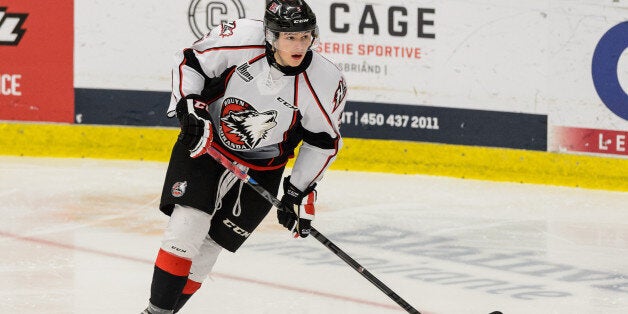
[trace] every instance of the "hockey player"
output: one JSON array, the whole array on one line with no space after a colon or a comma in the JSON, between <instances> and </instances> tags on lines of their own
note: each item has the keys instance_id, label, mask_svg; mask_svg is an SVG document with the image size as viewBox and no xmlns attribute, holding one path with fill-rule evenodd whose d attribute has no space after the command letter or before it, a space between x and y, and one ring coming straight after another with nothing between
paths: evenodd
<instances>
[{"instance_id":1,"label":"hockey player","mask_svg":"<svg viewBox=\"0 0 628 314\"><path fill-rule=\"evenodd\" d=\"M172 94L168 115L180 119L181 131L172 152L161 197L160 211L170 216L155 263L148 308L142 313L177 313L201 285L210 272L221 249L236 252L269 212L271 205L204 152L214 148L236 163L263 187L277 196L287 160L293 157L296 146L302 141L291 175L283 178L283 209L277 211L278 221L297 237L307 237L314 214L315 187L336 156L342 144L338 124L344 107L347 87L342 74L331 62L312 50L319 40L315 14L303 0L271 0L266 7L264 21L242 19L224 23L188 48L177 54L177 61L172 72Z\"/></svg>"}]
</instances>

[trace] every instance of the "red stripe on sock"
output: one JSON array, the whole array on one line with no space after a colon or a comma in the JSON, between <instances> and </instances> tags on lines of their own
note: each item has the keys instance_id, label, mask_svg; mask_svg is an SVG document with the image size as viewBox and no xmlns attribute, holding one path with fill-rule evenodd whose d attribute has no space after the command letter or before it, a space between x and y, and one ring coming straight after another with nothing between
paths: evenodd
<instances>
[{"instance_id":1,"label":"red stripe on sock","mask_svg":"<svg viewBox=\"0 0 628 314\"><path fill-rule=\"evenodd\" d=\"M159 268L173 275L178 276L188 276L191 267L192 261L188 259L177 256L165 251L161 248L156 259L155 265Z\"/></svg>"},{"instance_id":2,"label":"red stripe on sock","mask_svg":"<svg viewBox=\"0 0 628 314\"><path fill-rule=\"evenodd\" d=\"M184 294L193 294L200 288L202 283L193 281L189 279L188 279L184 288L182 292Z\"/></svg>"},{"instance_id":3,"label":"red stripe on sock","mask_svg":"<svg viewBox=\"0 0 628 314\"><path fill-rule=\"evenodd\" d=\"M307 200L305 204L304 205L305 213L309 214L310 215L315 215L315 209L314 204L316 197L316 192L314 191L307 195Z\"/></svg>"}]
</instances>

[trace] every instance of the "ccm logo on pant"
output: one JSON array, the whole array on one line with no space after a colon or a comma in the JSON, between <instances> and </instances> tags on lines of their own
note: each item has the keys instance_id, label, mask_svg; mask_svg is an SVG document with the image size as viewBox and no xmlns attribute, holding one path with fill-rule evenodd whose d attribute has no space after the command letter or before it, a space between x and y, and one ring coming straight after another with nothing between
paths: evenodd
<instances>
[{"instance_id":1,"label":"ccm logo on pant","mask_svg":"<svg viewBox=\"0 0 628 314\"><path fill-rule=\"evenodd\" d=\"M223 224L230 228L237 234L242 236L246 238L250 235L250 233L236 225L231 221L229 219L225 219L224 221L223 219Z\"/></svg>"}]
</instances>

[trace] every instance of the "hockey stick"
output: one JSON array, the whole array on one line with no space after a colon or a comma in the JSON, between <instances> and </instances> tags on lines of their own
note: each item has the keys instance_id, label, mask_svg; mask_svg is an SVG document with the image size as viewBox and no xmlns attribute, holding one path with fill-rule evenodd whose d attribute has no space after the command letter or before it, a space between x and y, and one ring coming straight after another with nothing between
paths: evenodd
<instances>
[{"instance_id":1,"label":"hockey stick","mask_svg":"<svg viewBox=\"0 0 628 314\"><path fill-rule=\"evenodd\" d=\"M409 313L414 314L420 314L420 312L413 307L367 270L337 246L330 240L313 227L311 227L310 234L337 256L359 273L370 282ZM239 168L234 163L213 147L208 147L207 152L208 154L237 177L248 185L268 201L279 210L283 210L283 205L277 198L265 189L246 173Z\"/></svg>"}]
</instances>

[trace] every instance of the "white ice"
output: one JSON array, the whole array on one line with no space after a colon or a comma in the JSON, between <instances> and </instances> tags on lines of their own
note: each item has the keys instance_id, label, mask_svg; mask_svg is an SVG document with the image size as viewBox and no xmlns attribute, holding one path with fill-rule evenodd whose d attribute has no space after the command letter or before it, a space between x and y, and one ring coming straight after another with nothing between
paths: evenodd
<instances>
[{"instance_id":1,"label":"white ice","mask_svg":"<svg viewBox=\"0 0 628 314\"><path fill-rule=\"evenodd\" d=\"M492 182L417 175L401 175L330 171L319 186L319 199L315 224L316 228L422 313L440 314L459 313L488 313L499 309L505 314L527 313L628 313L628 193L590 190L550 186ZM154 261L167 218L157 210L166 163L153 162L12 157L0 157L0 313L138 313L146 306ZM404 312L398 305L314 239L292 239L271 213L237 254L222 252L211 276L181 313L347 313L380 314Z\"/></svg>"}]
</instances>

